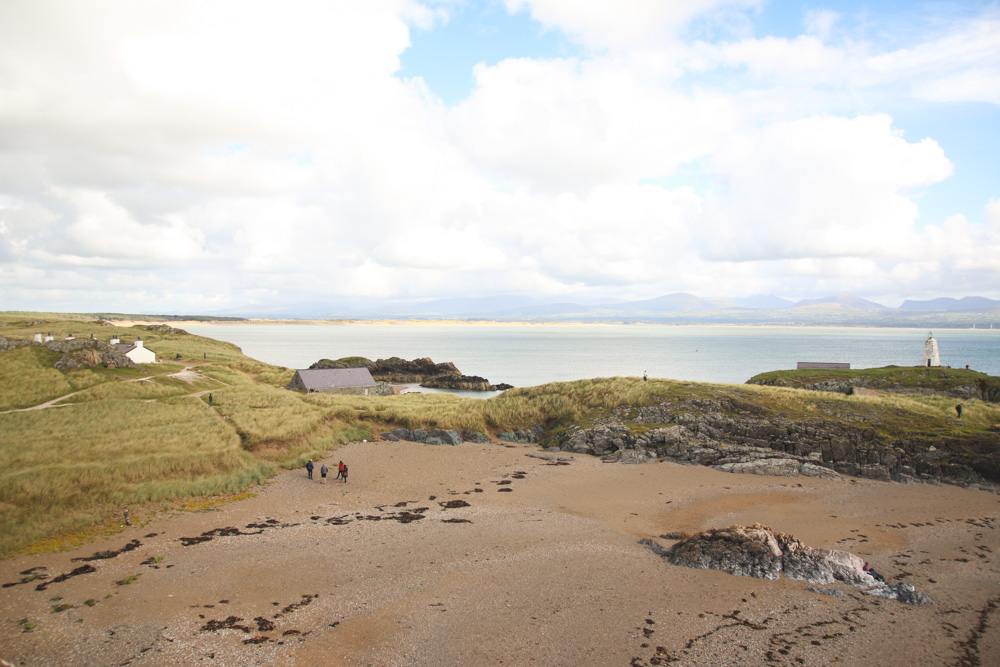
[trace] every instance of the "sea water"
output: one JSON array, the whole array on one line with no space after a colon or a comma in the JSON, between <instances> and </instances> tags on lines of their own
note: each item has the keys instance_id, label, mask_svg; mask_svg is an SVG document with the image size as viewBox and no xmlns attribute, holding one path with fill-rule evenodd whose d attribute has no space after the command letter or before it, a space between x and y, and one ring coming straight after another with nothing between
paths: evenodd
<instances>
[{"instance_id":1,"label":"sea water","mask_svg":"<svg viewBox=\"0 0 1000 667\"><path fill-rule=\"evenodd\" d=\"M493 382L529 387L550 382L617 376L637 376L717 383L744 383L754 375L773 370L794 369L799 361L848 363L856 369L894 365L919 366L928 333L927 329L660 325L519 325L495 324L443 325L419 324L309 325L191 325L184 328L191 333L234 343L248 356L271 364L302 370L319 360L358 356L373 360L395 356L407 359L430 357L434 362L453 362L462 373L484 377ZM1000 376L1000 330L947 329L932 332L939 345L941 364Z\"/></svg>"}]
</instances>

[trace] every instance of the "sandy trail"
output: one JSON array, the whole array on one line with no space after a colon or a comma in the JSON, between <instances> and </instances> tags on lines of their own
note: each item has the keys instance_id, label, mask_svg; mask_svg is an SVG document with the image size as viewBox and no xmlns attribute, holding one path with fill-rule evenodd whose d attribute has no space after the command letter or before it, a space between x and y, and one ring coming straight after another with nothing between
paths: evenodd
<instances>
[{"instance_id":1,"label":"sandy trail","mask_svg":"<svg viewBox=\"0 0 1000 667\"><path fill-rule=\"evenodd\" d=\"M137 664L544 665L724 664L996 664L1000 659L1000 573L995 555L1000 546L1000 497L951 487L735 475L673 464L610 465L582 455L565 466L525 456L535 448L466 444L455 447L399 443L353 443L330 455L331 480L324 486L300 470L281 473L254 498L207 512L171 515L71 552L0 562L0 583L18 583L32 567L50 577L0 589L0 656L16 664ZM908 581L935 600L935 606L914 607L874 598L842 585L843 598L809 592L802 581L765 581L672 566L637 542L669 532L757 522L794 534L810 546L845 549L863 556L891 581ZM141 545L110 560L72 561L102 550L118 550L135 538ZM239 532L184 546L186 539L229 526ZM351 466L347 485L332 480L341 458ZM53 584L54 577L86 564L97 569ZM464 501L468 506L444 508L448 501ZM69 610L52 612L57 604L73 604ZM25 633L22 618L37 624Z\"/></svg>"}]
</instances>

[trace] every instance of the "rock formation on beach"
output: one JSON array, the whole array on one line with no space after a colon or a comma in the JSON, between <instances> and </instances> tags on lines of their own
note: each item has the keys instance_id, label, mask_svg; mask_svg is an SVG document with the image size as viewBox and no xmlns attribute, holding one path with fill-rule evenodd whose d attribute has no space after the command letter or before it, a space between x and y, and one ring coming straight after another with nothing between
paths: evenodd
<instances>
[{"instance_id":1,"label":"rock formation on beach","mask_svg":"<svg viewBox=\"0 0 1000 667\"><path fill-rule=\"evenodd\" d=\"M374 362L362 357L349 357L336 360L323 359L311 365L310 369L367 367L375 381L396 384L419 383L422 387L478 391L499 391L513 388L508 384L491 384L486 378L464 375L452 362L436 363L429 358L414 359L410 361L397 357L378 360Z\"/></svg>"},{"instance_id":2,"label":"rock formation on beach","mask_svg":"<svg viewBox=\"0 0 1000 667\"><path fill-rule=\"evenodd\" d=\"M739 525L707 530L681 540L665 551L658 550L671 564L695 568L719 570L736 575L775 580L783 573L786 578L816 584L830 584L838 581L862 588L866 593L915 605L932 604L931 600L907 583L889 584L866 568L866 562L857 555L845 551L811 548L789 534L777 532L765 525L755 524L747 527Z\"/></svg>"},{"instance_id":3,"label":"rock formation on beach","mask_svg":"<svg viewBox=\"0 0 1000 667\"><path fill-rule=\"evenodd\" d=\"M849 420L846 415L817 416L806 419L792 419L763 406L721 393L713 398L675 398L646 406L621 406L590 428L568 427L546 441L549 449L595 455L614 462L641 463L659 460L707 466L730 472L792 476L797 475L837 479L844 475L899 482L943 482L966 487L993 489L1000 480L1000 464L993 455L1000 447L1000 435L994 433L943 436L932 434L906 433L894 440L867 423Z\"/></svg>"}]
</instances>

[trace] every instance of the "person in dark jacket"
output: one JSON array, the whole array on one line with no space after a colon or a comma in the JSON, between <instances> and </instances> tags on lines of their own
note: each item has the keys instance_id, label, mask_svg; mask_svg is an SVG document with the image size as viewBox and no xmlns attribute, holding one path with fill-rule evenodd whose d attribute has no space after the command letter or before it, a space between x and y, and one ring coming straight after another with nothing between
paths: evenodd
<instances>
[{"instance_id":1,"label":"person in dark jacket","mask_svg":"<svg viewBox=\"0 0 1000 667\"><path fill-rule=\"evenodd\" d=\"M307 474L309 479L313 479L314 464L312 460L313 459L309 459L306 465Z\"/></svg>"},{"instance_id":2,"label":"person in dark jacket","mask_svg":"<svg viewBox=\"0 0 1000 667\"><path fill-rule=\"evenodd\" d=\"M348 474L348 466L344 465L342 472L342 473L343 482L346 483L347 482Z\"/></svg>"}]
</instances>

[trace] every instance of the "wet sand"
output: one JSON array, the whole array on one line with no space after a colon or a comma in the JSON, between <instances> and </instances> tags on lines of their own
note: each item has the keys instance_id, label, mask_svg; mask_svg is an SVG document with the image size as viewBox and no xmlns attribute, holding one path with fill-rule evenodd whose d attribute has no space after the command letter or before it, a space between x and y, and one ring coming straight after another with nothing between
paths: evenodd
<instances>
[{"instance_id":1,"label":"wet sand","mask_svg":"<svg viewBox=\"0 0 1000 667\"><path fill-rule=\"evenodd\" d=\"M307 479L303 469L279 474L254 497L210 511L167 515L72 551L0 561L0 595L0 657L16 665L302 664L363 665L652 665L864 664L983 665L1000 663L1000 496L956 487L739 475L671 464L616 465L579 455L566 465L527 456L535 447L490 445L431 446L411 443L353 443L332 452L328 484ZM841 583L842 598L809 591L805 582L760 580L670 565L638 541L648 537L668 548L672 541L657 537L673 530L693 531L736 524L765 523L812 546L844 549L864 557L891 583L907 580L936 603L922 608L876 598ZM333 480L340 458L351 466L347 485ZM131 546L111 559L74 560ZM56 582L56 578L86 565L94 569ZM48 578L18 583L37 573Z\"/></svg>"}]
</instances>

